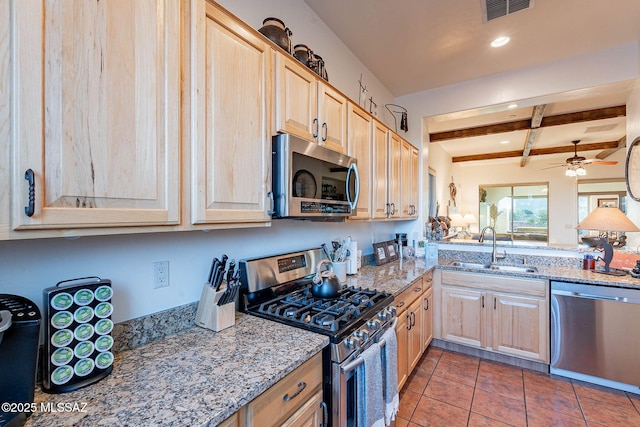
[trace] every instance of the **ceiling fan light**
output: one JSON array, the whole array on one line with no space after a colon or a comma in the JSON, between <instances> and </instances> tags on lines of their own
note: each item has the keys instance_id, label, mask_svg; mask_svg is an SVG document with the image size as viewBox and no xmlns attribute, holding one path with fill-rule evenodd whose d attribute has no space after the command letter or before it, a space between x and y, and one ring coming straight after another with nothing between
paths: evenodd
<instances>
[{"instance_id":1,"label":"ceiling fan light","mask_svg":"<svg viewBox=\"0 0 640 427\"><path fill-rule=\"evenodd\" d=\"M509 43L510 39L510 37L506 36L500 36L502 37L498 37L491 42L491 46L495 48L496 47L500 47L505 45Z\"/></svg>"},{"instance_id":2,"label":"ceiling fan light","mask_svg":"<svg viewBox=\"0 0 640 427\"><path fill-rule=\"evenodd\" d=\"M585 176L587 173L585 169L581 166L577 168L575 172L578 176Z\"/></svg>"},{"instance_id":3,"label":"ceiling fan light","mask_svg":"<svg viewBox=\"0 0 640 427\"><path fill-rule=\"evenodd\" d=\"M566 170L565 175L568 177L575 177L577 174L577 172L573 169L570 168Z\"/></svg>"}]
</instances>

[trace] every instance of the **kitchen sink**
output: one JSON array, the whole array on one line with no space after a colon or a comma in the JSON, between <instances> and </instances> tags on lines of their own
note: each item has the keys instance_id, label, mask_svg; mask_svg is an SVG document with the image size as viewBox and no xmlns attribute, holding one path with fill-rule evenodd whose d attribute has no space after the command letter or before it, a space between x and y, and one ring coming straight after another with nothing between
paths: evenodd
<instances>
[{"instance_id":1,"label":"kitchen sink","mask_svg":"<svg viewBox=\"0 0 640 427\"><path fill-rule=\"evenodd\" d=\"M448 265L455 267L468 268L472 269L485 270L491 270L498 271L522 273L522 272L531 273L538 271L536 267L523 265L521 266L506 265L496 264L477 263L457 261L453 261Z\"/></svg>"}]
</instances>

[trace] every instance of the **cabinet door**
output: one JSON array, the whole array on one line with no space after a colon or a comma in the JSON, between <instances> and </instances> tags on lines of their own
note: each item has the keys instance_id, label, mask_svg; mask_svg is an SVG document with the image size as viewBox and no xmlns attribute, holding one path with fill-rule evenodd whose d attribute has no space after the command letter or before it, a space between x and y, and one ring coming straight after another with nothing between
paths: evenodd
<instances>
[{"instance_id":1,"label":"cabinet door","mask_svg":"<svg viewBox=\"0 0 640 427\"><path fill-rule=\"evenodd\" d=\"M179 0L94 1L76 0L34 0L12 2L12 52L14 112L13 117L14 170L12 178L12 225L14 229L98 227L178 224L179 208L180 26L181 9ZM24 174L29 168L34 174L34 208L32 217L25 214L30 190Z\"/></svg>"},{"instance_id":2,"label":"cabinet door","mask_svg":"<svg viewBox=\"0 0 640 427\"><path fill-rule=\"evenodd\" d=\"M428 288L424 293L422 297L422 345L423 343L422 351L424 352L428 347L433 338L433 292L432 288Z\"/></svg>"},{"instance_id":3,"label":"cabinet door","mask_svg":"<svg viewBox=\"0 0 640 427\"><path fill-rule=\"evenodd\" d=\"M548 329L547 304L545 300L541 299L500 294L495 293L493 297L493 343L492 348L497 351L515 356L547 362L549 358L547 346L548 337L547 333Z\"/></svg>"},{"instance_id":4,"label":"cabinet door","mask_svg":"<svg viewBox=\"0 0 640 427\"><path fill-rule=\"evenodd\" d=\"M194 42L192 49L193 84L192 95L192 142L191 173L192 193L191 219L193 224L216 223L266 222L270 220L268 213L269 207L267 194L270 189L271 142L270 137L270 75L272 51L264 41L239 23L209 3L202 1L193 2Z\"/></svg>"},{"instance_id":5,"label":"cabinet door","mask_svg":"<svg viewBox=\"0 0 640 427\"><path fill-rule=\"evenodd\" d=\"M322 402L323 398L322 390L319 390L316 394L311 397L300 409L281 425L281 427L316 427L325 425L326 421L324 419Z\"/></svg>"},{"instance_id":6,"label":"cabinet door","mask_svg":"<svg viewBox=\"0 0 640 427\"><path fill-rule=\"evenodd\" d=\"M486 293L446 286L442 286L441 290L442 294L442 335L445 340L471 346L480 347L484 345L486 329L484 304Z\"/></svg>"},{"instance_id":7,"label":"cabinet door","mask_svg":"<svg viewBox=\"0 0 640 427\"><path fill-rule=\"evenodd\" d=\"M402 210L401 214L403 218L417 218L418 212L417 208L419 192L419 153L418 149L406 141L402 140L402 154L401 158L402 162L401 198L402 202Z\"/></svg>"},{"instance_id":8,"label":"cabinet door","mask_svg":"<svg viewBox=\"0 0 640 427\"><path fill-rule=\"evenodd\" d=\"M398 353L397 357L398 373L398 390L401 390L408 378L409 373L408 354L408 339L409 313L408 309L398 314L398 321L396 326L397 344L397 349Z\"/></svg>"},{"instance_id":9,"label":"cabinet door","mask_svg":"<svg viewBox=\"0 0 640 427\"><path fill-rule=\"evenodd\" d=\"M348 154L356 159L360 182L360 192L355 215L350 216L349 219L361 219L366 220L371 218L372 202L372 124L373 120L369 114L359 107L350 102L348 104Z\"/></svg>"},{"instance_id":10,"label":"cabinet door","mask_svg":"<svg viewBox=\"0 0 640 427\"><path fill-rule=\"evenodd\" d=\"M377 219L387 218L388 214L387 184L388 170L388 151L387 128L379 122L374 120L373 129L373 168L372 172L373 202L373 217Z\"/></svg>"},{"instance_id":11,"label":"cabinet door","mask_svg":"<svg viewBox=\"0 0 640 427\"><path fill-rule=\"evenodd\" d=\"M402 141L400 137L393 132L389 131L388 139L389 143L388 150L389 150L388 193L388 200L390 204L390 218L399 218L401 215L402 206L401 187L401 171Z\"/></svg>"},{"instance_id":12,"label":"cabinet door","mask_svg":"<svg viewBox=\"0 0 640 427\"><path fill-rule=\"evenodd\" d=\"M322 145L328 148L347 155L347 99L337 91L319 81L318 82L318 99L319 103L318 112L318 116L320 127L318 139Z\"/></svg>"},{"instance_id":13,"label":"cabinet door","mask_svg":"<svg viewBox=\"0 0 640 427\"><path fill-rule=\"evenodd\" d=\"M275 91L275 131L292 134L309 141L316 140L319 130L317 92L317 82L316 75L293 58L277 53L276 58Z\"/></svg>"},{"instance_id":14,"label":"cabinet door","mask_svg":"<svg viewBox=\"0 0 640 427\"><path fill-rule=\"evenodd\" d=\"M410 313L409 321L410 325L408 336L408 357L409 375L417 365L421 357L423 348L422 335L423 318L422 301L420 297L409 306L408 310Z\"/></svg>"}]
</instances>

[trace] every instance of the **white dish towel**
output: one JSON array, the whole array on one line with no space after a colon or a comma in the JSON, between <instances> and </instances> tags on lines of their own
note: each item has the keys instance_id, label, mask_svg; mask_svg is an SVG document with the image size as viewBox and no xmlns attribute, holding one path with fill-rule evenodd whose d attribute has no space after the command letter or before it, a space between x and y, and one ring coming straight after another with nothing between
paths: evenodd
<instances>
[{"instance_id":1,"label":"white dish towel","mask_svg":"<svg viewBox=\"0 0 640 427\"><path fill-rule=\"evenodd\" d=\"M386 343L382 351L382 361L384 376L384 386L385 424L388 426L394 420L399 409L398 377L397 362L397 340L395 328L390 328L381 337Z\"/></svg>"},{"instance_id":2,"label":"white dish towel","mask_svg":"<svg viewBox=\"0 0 640 427\"><path fill-rule=\"evenodd\" d=\"M385 427L384 412L385 406L383 396L383 378L381 352L379 345L373 344L360 355L364 360L364 363L358 367L356 388L357 386L357 427Z\"/></svg>"}]
</instances>

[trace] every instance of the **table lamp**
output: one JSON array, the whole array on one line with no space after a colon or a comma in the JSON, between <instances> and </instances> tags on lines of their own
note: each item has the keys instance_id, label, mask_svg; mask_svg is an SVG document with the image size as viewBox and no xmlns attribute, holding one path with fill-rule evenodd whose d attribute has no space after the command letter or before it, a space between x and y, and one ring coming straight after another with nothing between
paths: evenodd
<instances>
[{"instance_id":1,"label":"table lamp","mask_svg":"<svg viewBox=\"0 0 640 427\"><path fill-rule=\"evenodd\" d=\"M610 264L613 257L613 247L609 242L609 232L613 231L620 232L638 232L640 230L620 209L612 207L597 207L582 221L575 227L580 230L594 230L606 232L606 236L602 238L598 248L602 248L603 252L603 257L599 258L604 262L604 271L597 271L601 273L621 276L627 273L610 268Z\"/></svg>"}]
</instances>

